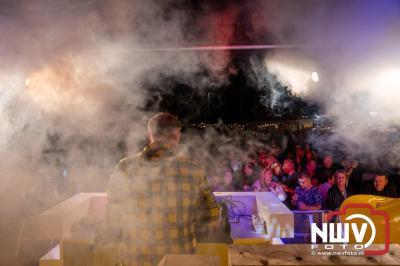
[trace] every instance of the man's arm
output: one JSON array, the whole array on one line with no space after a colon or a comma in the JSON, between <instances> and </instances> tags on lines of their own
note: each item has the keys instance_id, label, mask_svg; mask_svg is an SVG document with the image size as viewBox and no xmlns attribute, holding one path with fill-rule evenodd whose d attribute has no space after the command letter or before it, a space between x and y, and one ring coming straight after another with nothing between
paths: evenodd
<instances>
[{"instance_id":1,"label":"man's arm","mask_svg":"<svg viewBox=\"0 0 400 266\"><path fill-rule=\"evenodd\" d=\"M308 211L315 210L320 210L321 208L321 204L315 205L310 205L300 204L299 206L299 210L304 210Z\"/></svg>"},{"instance_id":2,"label":"man's arm","mask_svg":"<svg viewBox=\"0 0 400 266\"><path fill-rule=\"evenodd\" d=\"M216 220L220 217L220 209L216 201L210 185L205 173L201 179L201 181L199 189L199 209L200 213L198 217L201 222L207 222L211 221Z\"/></svg>"},{"instance_id":3,"label":"man's arm","mask_svg":"<svg viewBox=\"0 0 400 266\"><path fill-rule=\"evenodd\" d=\"M106 239L108 241L117 241L121 236L121 231L124 221L124 212L126 212L126 205L128 200L130 196L129 189L130 186L128 177L124 169L124 160L121 160L117 165L114 170L110 179L107 191L107 201L105 218L106 218L105 230L102 232L103 236L98 236L102 239Z\"/></svg>"},{"instance_id":4,"label":"man's arm","mask_svg":"<svg viewBox=\"0 0 400 266\"><path fill-rule=\"evenodd\" d=\"M299 200L299 195L296 193L292 196L291 203L293 206L297 206L298 198Z\"/></svg>"}]
</instances>

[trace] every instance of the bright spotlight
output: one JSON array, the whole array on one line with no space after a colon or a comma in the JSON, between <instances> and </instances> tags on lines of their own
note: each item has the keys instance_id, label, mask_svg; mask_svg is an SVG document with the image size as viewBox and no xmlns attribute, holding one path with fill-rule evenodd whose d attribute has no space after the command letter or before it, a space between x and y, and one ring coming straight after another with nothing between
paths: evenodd
<instances>
[{"instance_id":1,"label":"bright spotlight","mask_svg":"<svg viewBox=\"0 0 400 266\"><path fill-rule=\"evenodd\" d=\"M311 75L311 80L314 82L319 82L319 77L317 72L312 72Z\"/></svg>"},{"instance_id":2,"label":"bright spotlight","mask_svg":"<svg viewBox=\"0 0 400 266\"><path fill-rule=\"evenodd\" d=\"M381 81L383 84L384 85L389 87L396 88L400 86L400 70L398 69L392 69L386 71L381 74Z\"/></svg>"},{"instance_id":3,"label":"bright spotlight","mask_svg":"<svg viewBox=\"0 0 400 266\"><path fill-rule=\"evenodd\" d=\"M398 100L400 97L400 69L396 68L390 68L383 71L376 77L374 82L371 82L372 87L371 88L371 94L376 102L379 103L381 108L390 106L394 106L398 104Z\"/></svg>"},{"instance_id":4,"label":"bright spotlight","mask_svg":"<svg viewBox=\"0 0 400 266\"><path fill-rule=\"evenodd\" d=\"M25 79L25 84L26 86L30 86L32 83L31 79L29 77Z\"/></svg>"}]
</instances>

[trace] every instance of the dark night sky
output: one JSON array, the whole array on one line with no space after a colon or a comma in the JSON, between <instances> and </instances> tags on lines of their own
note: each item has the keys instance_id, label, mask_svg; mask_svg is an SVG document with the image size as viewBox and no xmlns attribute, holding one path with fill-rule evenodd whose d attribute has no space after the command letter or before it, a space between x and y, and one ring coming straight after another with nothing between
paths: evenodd
<instances>
[{"instance_id":1,"label":"dark night sky","mask_svg":"<svg viewBox=\"0 0 400 266\"><path fill-rule=\"evenodd\" d=\"M216 89L210 90L206 93L198 91L184 84L179 83L173 76L166 76L161 78L161 84L167 85L168 91L165 86L161 89L158 87L148 87L149 93L148 101L146 109L152 110L156 104L157 111L166 111L174 113L178 115L185 121L190 122L215 122L219 119L229 123L236 122L253 121L257 121L274 118L283 119L290 119L313 115L319 110L316 104L308 103L293 95L283 85L278 88L282 93L280 102L272 108L267 107L259 100L263 96L268 97L271 95L266 95L249 82L246 73L239 68L236 74L228 75L229 81L227 85ZM246 56L239 53L235 57L240 58L242 68L247 64L246 60ZM205 70L195 74L200 77L209 73Z\"/></svg>"}]
</instances>

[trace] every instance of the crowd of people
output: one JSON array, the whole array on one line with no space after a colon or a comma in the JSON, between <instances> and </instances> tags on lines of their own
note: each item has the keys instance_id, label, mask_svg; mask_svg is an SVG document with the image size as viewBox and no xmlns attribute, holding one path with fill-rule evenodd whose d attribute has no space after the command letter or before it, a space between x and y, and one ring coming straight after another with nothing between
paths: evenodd
<instances>
[{"instance_id":1,"label":"crowd of people","mask_svg":"<svg viewBox=\"0 0 400 266\"><path fill-rule=\"evenodd\" d=\"M297 145L292 149L283 154L278 150L260 151L251 155L247 161L240 160L233 152L228 154L224 165L223 178L210 177L216 191L241 191L272 192L292 210L338 210L341 204L347 197L357 194L367 194L394 198L399 196L396 180L392 180L387 173L364 171L357 161L351 158L346 158L338 161L330 154L319 154L308 145L304 146Z\"/></svg>"}]
</instances>

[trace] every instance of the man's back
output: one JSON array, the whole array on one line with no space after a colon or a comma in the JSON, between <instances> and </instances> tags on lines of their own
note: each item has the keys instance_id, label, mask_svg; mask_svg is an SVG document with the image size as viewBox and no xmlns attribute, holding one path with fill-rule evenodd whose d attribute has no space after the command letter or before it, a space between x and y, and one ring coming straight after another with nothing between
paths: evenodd
<instances>
[{"instance_id":1,"label":"man's back","mask_svg":"<svg viewBox=\"0 0 400 266\"><path fill-rule=\"evenodd\" d=\"M197 162L187 157L174 156L172 152L166 147L153 143L136 156L123 159L117 166L110 181L108 192L108 202L106 215L108 224L119 238L114 240L123 243L122 259L132 265L156 265L164 254L190 253L194 251L195 243L194 227L196 222L218 219L219 211L205 174L205 169Z\"/></svg>"}]
</instances>

